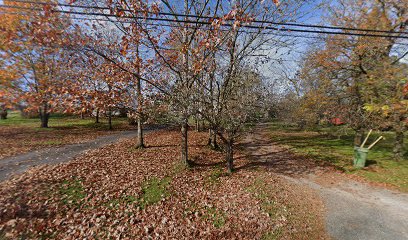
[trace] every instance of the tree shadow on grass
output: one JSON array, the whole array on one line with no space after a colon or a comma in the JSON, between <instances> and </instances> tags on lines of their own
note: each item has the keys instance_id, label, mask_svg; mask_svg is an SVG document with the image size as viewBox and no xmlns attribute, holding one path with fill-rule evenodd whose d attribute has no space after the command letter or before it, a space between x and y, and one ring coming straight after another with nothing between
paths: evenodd
<instances>
[{"instance_id":1,"label":"tree shadow on grass","mask_svg":"<svg viewBox=\"0 0 408 240\"><path fill-rule=\"evenodd\" d=\"M176 147L180 147L180 145L176 144L165 144L161 145L146 145L146 148L167 148ZM194 144L196 145L189 145L189 149L191 147L202 147L207 145L198 144Z\"/></svg>"},{"instance_id":2,"label":"tree shadow on grass","mask_svg":"<svg viewBox=\"0 0 408 240\"><path fill-rule=\"evenodd\" d=\"M368 160L367 158L366 163L366 167L374 165L377 165L379 163L377 161L373 160Z\"/></svg>"},{"instance_id":3,"label":"tree shadow on grass","mask_svg":"<svg viewBox=\"0 0 408 240\"><path fill-rule=\"evenodd\" d=\"M290 150L276 145L269 137L265 135L257 134L239 144L239 148L244 149L245 155L235 159L246 158L249 162L236 167L236 171L261 168L265 168L269 171L290 176L302 176L326 171L333 170L332 164L326 162L320 161L305 157L296 155L290 152Z\"/></svg>"},{"instance_id":4,"label":"tree shadow on grass","mask_svg":"<svg viewBox=\"0 0 408 240\"><path fill-rule=\"evenodd\" d=\"M176 144L164 144L162 145L146 145L146 148L170 148L180 146Z\"/></svg>"},{"instance_id":5,"label":"tree shadow on grass","mask_svg":"<svg viewBox=\"0 0 408 240\"><path fill-rule=\"evenodd\" d=\"M189 163L189 167L193 168L194 169L201 169L203 170L207 168L220 167L226 166L224 161L218 162L206 162L190 160Z\"/></svg>"}]
</instances>

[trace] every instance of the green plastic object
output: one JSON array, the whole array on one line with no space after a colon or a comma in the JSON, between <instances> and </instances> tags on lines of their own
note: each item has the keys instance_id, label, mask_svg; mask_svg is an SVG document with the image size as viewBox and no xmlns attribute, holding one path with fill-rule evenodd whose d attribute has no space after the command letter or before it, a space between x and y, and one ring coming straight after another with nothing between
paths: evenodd
<instances>
[{"instance_id":1,"label":"green plastic object","mask_svg":"<svg viewBox=\"0 0 408 240\"><path fill-rule=\"evenodd\" d=\"M355 168L361 168L365 167L367 155L369 150L366 148L354 147L354 158L353 163Z\"/></svg>"}]
</instances>

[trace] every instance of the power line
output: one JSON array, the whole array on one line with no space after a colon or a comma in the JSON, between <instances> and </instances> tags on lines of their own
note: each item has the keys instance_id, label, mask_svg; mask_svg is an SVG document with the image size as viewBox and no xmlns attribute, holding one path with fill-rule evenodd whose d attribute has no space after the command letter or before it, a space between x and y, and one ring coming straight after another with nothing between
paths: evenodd
<instances>
[{"instance_id":1,"label":"power line","mask_svg":"<svg viewBox=\"0 0 408 240\"><path fill-rule=\"evenodd\" d=\"M309 24L291 23L279 22L260 20L254 20L250 21L254 23L271 24L285 26L292 26L310 28L316 28L337 30L341 30L367 32L385 33L394 34L408 34L408 32L400 31L402 32L396 31L381 30L362 28L357 28L337 26L333 26L317 25ZM14 0L10 2L28 3L32 4L43 5L53 5L67 7L87 9L108 10L112 9L108 7L92 6L65 4L59 3L55 4L43 2L28 1L22 0ZM207 19L212 20L217 19L217 17L209 16L202 16L190 14L183 14L163 12L156 12L158 13L150 12L146 13L167 16L171 16L186 17ZM121 11L126 12L134 12L126 9L120 9ZM229 19L232 21L235 19Z\"/></svg>"},{"instance_id":2,"label":"power line","mask_svg":"<svg viewBox=\"0 0 408 240\"><path fill-rule=\"evenodd\" d=\"M268 35L273 35L281 37L288 37L301 38L312 39L327 40L323 37L319 37L300 35L295 35L285 34L275 33L269 32L271 33L262 33ZM128 23L132 23L131 21L127 21L127 22L117 20L109 19L88 18L70 17L66 17L66 19L74 19L79 20L94 21L113 22ZM152 23L145 23L146 25L151 26L163 26L167 27L186 28L193 29L196 27L186 26L178 26L162 24ZM283 62L301 62L300 60L274 59L268 59L268 61ZM13 14L30 16L31 15L15 12L0 12L0 14ZM404 57L408 54L408 50L398 58L398 61ZM404 44L405 43L394 43L394 45L408 46L408 43ZM330 39L333 40L341 41L343 40L337 39Z\"/></svg>"},{"instance_id":3,"label":"power line","mask_svg":"<svg viewBox=\"0 0 408 240\"><path fill-rule=\"evenodd\" d=\"M326 40L326 38L321 36L314 36L302 35L288 34L272 32L263 32L260 34L267 35L274 35L280 37L300 38L309 39ZM69 17L65 17L63 18L76 20L91 21L112 22L125 23L133 23L133 21L120 20L100 18L77 17L75 17L71 16ZM179 28L192 29L196 29L199 27L189 26L175 25L165 24L161 23L161 24L149 22L147 22L143 24L150 26L170 27ZM22 13L18 12L0 12L0 14L8 14L17 15L32 16L29 14ZM408 43L394 43L394 45L408 46ZM239 31L239 32L252 34L250 33L256 33L258 32L244 31ZM341 39L331 39L331 41L341 41L345 41ZM225 29L220 31L229 31ZM346 40L349 41L351 40Z\"/></svg>"},{"instance_id":4,"label":"power line","mask_svg":"<svg viewBox=\"0 0 408 240\"><path fill-rule=\"evenodd\" d=\"M404 39L408 39L408 36L383 35L375 34L350 33L342 32L324 31L310 30L298 29L280 28L268 26L250 25L243 25L239 27L245 28L261 30L270 30L288 32L297 32L306 33L323 34L342 35L351 36L374 37L387 38ZM118 16L114 14L82 12L73 11L57 10L50 10L50 11L58 13L72 14L76 15L97 16L113 17L117 18L136 19L146 20L161 21L169 22L186 23L208 25L212 25L212 23L210 22L186 20L151 17L127 16ZM16 6L4 5L0 5L0 8L22 9L29 10L39 11L43 11L43 9L36 8L32 8ZM233 27L234 24L226 23L221 24L221 26Z\"/></svg>"}]
</instances>

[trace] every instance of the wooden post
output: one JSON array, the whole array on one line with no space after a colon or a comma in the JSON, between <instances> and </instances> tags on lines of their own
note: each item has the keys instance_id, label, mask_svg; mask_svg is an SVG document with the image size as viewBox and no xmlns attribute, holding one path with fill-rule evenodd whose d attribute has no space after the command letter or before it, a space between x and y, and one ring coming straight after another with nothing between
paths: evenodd
<instances>
[{"instance_id":1,"label":"wooden post","mask_svg":"<svg viewBox=\"0 0 408 240\"><path fill-rule=\"evenodd\" d=\"M384 137L382 136L380 136L377 140L368 147L368 149L370 149Z\"/></svg>"},{"instance_id":2,"label":"wooden post","mask_svg":"<svg viewBox=\"0 0 408 240\"><path fill-rule=\"evenodd\" d=\"M371 128L368 134L361 145L360 148L363 148L369 137L372 131L372 130Z\"/></svg>"}]
</instances>

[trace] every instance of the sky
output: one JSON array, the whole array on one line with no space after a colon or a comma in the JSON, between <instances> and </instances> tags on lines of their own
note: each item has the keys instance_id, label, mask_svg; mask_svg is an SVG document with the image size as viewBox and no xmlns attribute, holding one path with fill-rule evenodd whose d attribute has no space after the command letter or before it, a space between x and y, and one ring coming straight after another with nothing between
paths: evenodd
<instances>
[{"instance_id":1,"label":"sky","mask_svg":"<svg viewBox=\"0 0 408 240\"><path fill-rule=\"evenodd\" d=\"M307 50L310 44L314 44L317 42L322 42L322 40L316 39L311 39L296 37L296 43L293 47L279 50L277 53L276 49L272 49L270 53L265 53L272 58L277 58L283 60L279 62L266 63L267 66L261 66L262 71L263 73L272 77L276 74L274 67L281 64L281 68L288 69L292 69L296 72L295 70L298 66L299 62L304 54ZM314 24L318 24L327 25L322 22L322 16L324 13L324 7L320 7L323 0L309 0L296 13L302 17L297 18L297 22L301 23ZM303 33L294 33L282 32L282 34L291 35L306 35ZM408 55L401 61L408 63ZM170 2L177 3L183 2L180 0L175 0ZM320 35L314 34L309 34L307 35L315 37ZM3 4L4 0L0 0L0 4ZM65 0L60 1L66 3ZM284 4L284 0L280 1ZM273 1L271 0L264 0L267 1ZM294 37L289 37L292 39ZM401 52L404 50L402 48Z\"/></svg>"},{"instance_id":2,"label":"sky","mask_svg":"<svg viewBox=\"0 0 408 240\"><path fill-rule=\"evenodd\" d=\"M279 51L276 55L282 61L273 61L264 66L261 67L261 72L272 80L276 79L281 79L283 75L290 77L294 76L299 68L299 65L301 60L311 43L316 43L316 41L323 41L316 39L311 39L299 37L287 37L287 39L293 40L294 44L289 48L284 48ZM316 0L314 1L310 1L302 6L297 12L299 16L296 22L304 24L321 24L321 18L323 14L321 6L320 8L322 0ZM302 35L311 36L317 36L313 34L282 32L282 34L287 35L298 36ZM276 50L272 50L269 55L273 56ZM298 28L296 27L288 27L291 28Z\"/></svg>"}]
</instances>

